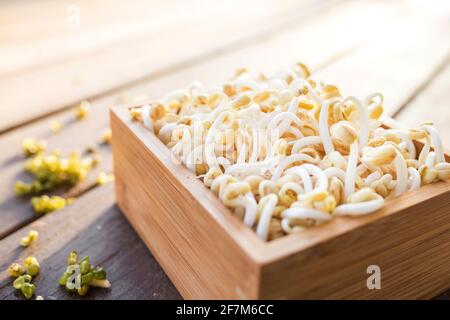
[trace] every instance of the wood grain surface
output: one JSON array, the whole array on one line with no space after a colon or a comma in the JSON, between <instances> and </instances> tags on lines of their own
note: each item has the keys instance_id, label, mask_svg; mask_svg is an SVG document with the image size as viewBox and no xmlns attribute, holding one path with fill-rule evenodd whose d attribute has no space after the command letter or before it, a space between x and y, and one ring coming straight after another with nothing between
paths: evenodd
<instances>
[{"instance_id":1,"label":"wood grain surface","mask_svg":"<svg viewBox=\"0 0 450 320\"><path fill-rule=\"evenodd\" d=\"M450 136L447 115L449 49L448 6L446 1L434 1L433 6L411 1L265 1L255 9L251 2L232 18L219 18L221 10L236 11L230 1L230 7L205 8L199 0L189 11L181 1L152 1L154 11L149 13L147 1L114 2L108 7L103 0L79 1L82 12L82 29L73 33L65 27L69 1L27 0L0 3L0 112L0 165L0 251L0 265L3 271L9 263L31 252L46 258L45 269L54 270L63 264L66 253L60 250L92 248L92 259L110 257L105 265L109 271L114 265L113 277L124 284L110 293L91 292L88 297L133 299L174 298L179 296L115 205L112 186L92 187L98 171L112 171L111 149L107 146L100 148L103 163L82 184L69 191L78 198L72 206L45 217L34 215L27 199L17 198L11 190L15 180L28 177L22 172L23 160L20 149L21 139L30 136L47 139L50 150L58 148L66 152L95 144L104 128L108 127L108 108L113 105L160 97L170 90L182 87L197 79L209 85L225 81L237 67L246 66L257 72L283 69L300 60L309 64L319 78L339 85L347 93L362 95L377 90L385 94L387 111L414 126L426 118L435 121L448 146ZM63 221L75 221L76 215L94 218L74 230L71 236L60 236L60 241L52 240L48 247L39 241L38 246L21 251L17 240L34 224L44 221L46 233L60 235L60 228L73 228ZM197 43L191 39L187 50L181 51L173 44L179 44L205 24L201 15L215 17L214 27ZM77 122L68 107L83 99L89 99L93 105L90 115L85 121ZM47 290L58 299L73 298L58 288L46 271L39 279L45 297ZM136 255L136 265L144 266L139 273L126 274L126 258L120 256L128 251ZM1 274L0 297L10 299L20 298L9 285L11 281ZM56 135L49 130L51 120L61 120L65 128ZM181 9L174 21L169 19L174 8ZM106 243L108 239L122 237L130 240ZM102 229L97 231L95 218L104 221ZM146 285L127 286L127 281L136 285L145 279ZM147 48L150 41L161 44L154 48ZM162 20L146 21L148 17L158 17ZM40 15L33 14L40 8Z\"/></svg>"}]
</instances>

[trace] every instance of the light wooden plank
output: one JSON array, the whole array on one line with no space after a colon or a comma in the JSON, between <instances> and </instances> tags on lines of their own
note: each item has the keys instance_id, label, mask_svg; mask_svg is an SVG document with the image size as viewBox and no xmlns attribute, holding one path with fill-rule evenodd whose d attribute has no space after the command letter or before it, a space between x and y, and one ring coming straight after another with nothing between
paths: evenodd
<instances>
[{"instance_id":1,"label":"light wooden plank","mask_svg":"<svg viewBox=\"0 0 450 320\"><path fill-rule=\"evenodd\" d=\"M450 52L450 30L448 22L450 18L450 7L446 1L435 1L431 7L427 3L409 2L414 11L407 20L398 20L395 26L390 29L385 29L374 37L370 37L370 45L362 48L349 55L345 59L341 59L331 66L319 72L316 77L338 85L344 95L352 95L362 98L373 92L381 92L385 98L385 114L392 115L407 102L410 96L414 95L415 91L432 78L437 69L447 60Z\"/></svg>"},{"instance_id":2,"label":"light wooden plank","mask_svg":"<svg viewBox=\"0 0 450 320\"><path fill-rule=\"evenodd\" d=\"M28 255L35 255L40 262L42 272L32 281L37 287L36 294L44 296L46 300L61 299L83 299L75 294L70 294L58 285L58 279L66 267L67 256L70 251L77 250L81 256L88 255L92 263L103 266L107 271L109 280L112 284L111 289L92 289L84 299L180 299L179 294L156 261L138 237L116 206L112 204L110 200L114 191L112 185L107 185L86 195L84 201L77 202L57 214L47 216L33 223L0 242L0 299L22 299L20 292L12 287L12 280L5 271L12 262L22 262ZM39 238L37 242L25 249L19 246L20 238L27 234L32 229L39 231Z\"/></svg>"},{"instance_id":3,"label":"light wooden plank","mask_svg":"<svg viewBox=\"0 0 450 320\"><path fill-rule=\"evenodd\" d=\"M4 182L0 186L0 207L4 207L0 212L0 238L6 235L37 218L31 209L27 199L16 198L11 189L16 180L27 177L23 172L19 147L22 139L30 135L47 139L51 148L59 148L63 153L72 150L81 150L98 137L102 129L108 126L107 108L112 105L124 103L122 99L144 93L150 98L159 98L175 88L182 88L195 79L201 80L207 85L223 82L232 74L235 67L246 65L255 70L271 71L287 67L300 58L308 62L314 70L357 45L362 39L358 37L336 40L335 34L328 32L333 26L351 31L354 21L351 17L360 15L372 8L370 17L361 18L359 30L364 30L368 33L374 32L373 24L384 20L389 27L389 21L397 19L402 7L386 3L371 2L355 5L347 2L335 10L326 10L283 33L261 43L257 42L250 48L244 48L192 67L183 69L183 72L167 75L92 101L93 109L88 119L79 123L72 121L73 116L71 112L66 112L61 115L50 117L4 135L0 143L0 148L15 150L14 152L0 155L0 170ZM50 120L59 119L64 123L70 123L59 135L52 135L49 128ZM103 162L96 171L112 171L109 148L102 148ZM323 46L312 46L310 41L296 41L296 39L314 39L313 31L322 39ZM93 172L81 188L87 188L95 178L96 172ZM279 61L290 61L282 67ZM272 59L275 55L280 59ZM336 41L341 45L336 46Z\"/></svg>"},{"instance_id":4,"label":"light wooden plank","mask_svg":"<svg viewBox=\"0 0 450 320\"><path fill-rule=\"evenodd\" d=\"M191 13L190 20L180 24L173 28L164 28L153 34L152 20L145 29L148 33L128 39L127 34L117 33L123 37L116 43L106 43L104 47L97 48L98 36L89 35L87 48L79 48L82 54L74 58L60 61L49 54L50 63L38 68L32 68L27 71L0 77L0 132L20 124L71 105L82 99L103 94L132 81L201 60L237 45L247 46L260 37L266 37L293 23L299 23L304 17L336 1L332 0L311 1L305 0L298 2L291 0L281 7L276 0L269 0L261 4L256 0L242 2L235 0L226 3L225 9L212 12L208 12L197 15ZM69 45L69 54L71 46L78 49L81 40L75 40L74 46ZM41 55L46 61L48 54L46 49ZM12 109L16 112L6 112Z\"/></svg>"},{"instance_id":5,"label":"light wooden plank","mask_svg":"<svg viewBox=\"0 0 450 320\"><path fill-rule=\"evenodd\" d=\"M245 19L251 21L258 15L266 16L270 10L276 18L280 14L307 2L285 1L277 5L271 0L263 2L257 4L254 0L247 1L241 8L238 14L233 14L240 1L234 0L223 2L219 2L213 6L205 4L204 0L182 1L151 1L135 0L125 3L116 0L110 1L100 0L88 1L84 0L76 4L64 1L39 3L40 8L45 8L43 17L28 11L36 6L29 2L27 8L23 8L15 15L15 19L8 19L7 13L0 13L0 22L3 17L7 22L2 24L2 33L7 34L7 39L3 39L0 32L0 77L20 72L25 72L29 68L36 68L90 54L106 49L113 50L119 46L125 46L134 41L147 41L158 34L176 31L188 27L196 27L200 21L207 21L213 29L219 22L235 23ZM29 33L34 33L38 29L51 22L55 24L55 34L47 32L42 32L39 37L35 35L22 40L13 37L21 25L30 28ZM72 27L67 23L79 13L79 28Z\"/></svg>"},{"instance_id":6,"label":"light wooden plank","mask_svg":"<svg viewBox=\"0 0 450 320\"><path fill-rule=\"evenodd\" d=\"M450 108L449 104L450 98L450 63L433 79L427 88L416 97L413 101L400 111L396 118L400 122L410 126L416 127L426 121L432 121L439 130L442 139L445 146L449 149L450 145Z\"/></svg>"}]
</instances>

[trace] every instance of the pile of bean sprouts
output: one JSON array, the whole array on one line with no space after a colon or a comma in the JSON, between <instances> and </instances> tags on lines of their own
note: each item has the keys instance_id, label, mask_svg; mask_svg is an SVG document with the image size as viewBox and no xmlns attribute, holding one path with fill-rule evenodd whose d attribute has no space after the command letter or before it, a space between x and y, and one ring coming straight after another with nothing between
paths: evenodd
<instances>
[{"instance_id":1,"label":"pile of bean sprouts","mask_svg":"<svg viewBox=\"0 0 450 320\"><path fill-rule=\"evenodd\" d=\"M279 72L269 77L265 75L253 76L245 69L239 69L231 80L223 86L207 90L200 82L194 82L188 89L173 91L157 102L130 110L131 115L157 136L171 151L174 159L183 163L237 215L264 240L269 240L325 223L337 216L357 216L369 214L381 208L386 199L430 183L450 178L450 164L446 162L440 137L432 123L424 123L416 129L405 128L389 118L383 117L383 96L376 92L361 100L352 96L343 97L336 85L314 82L306 65L299 63L286 72ZM421 140L425 145L419 153L412 140Z\"/></svg>"}]
</instances>

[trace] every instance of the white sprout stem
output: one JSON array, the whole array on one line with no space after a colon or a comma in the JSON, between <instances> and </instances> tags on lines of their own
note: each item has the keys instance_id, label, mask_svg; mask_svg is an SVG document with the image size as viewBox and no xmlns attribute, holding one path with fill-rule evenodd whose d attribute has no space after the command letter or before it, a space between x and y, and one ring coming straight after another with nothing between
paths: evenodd
<instances>
[{"instance_id":1,"label":"white sprout stem","mask_svg":"<svg viewBox=\"0 0 450 320\"><path fill-rule=\"evenodd\" d=\"M262 88L261 87L257 82L251 80L245 79L238 79L233 81L234 86L238 88L247 87L251 88L254 91L258 91Z\"/></svg>"},{"instance_id":2,"label":"white sprout stem","mask_svg":"<svg viewBox=\"0 0 450 320\"><path fill-rule=\"evenodd\" d=\"M416 157L416 149L414 144L412 140L410 139L405 139L404 142L408 151L409 155L411 159L415 159Z\"/></svg>"},{"instance_id":3,"label":"white sprout stem","mask_svg":"<svg viewBox=\"0 0 450 320\"><path fill-rule=\"evenodd\" d=\"M350 147L350 152L348 160L347 168L345 178L345 187L344 189L345 199L348 199L349 196L354 193L355 187L356 173L356 169L358 157L358 141L354 141Z\"/></svg>"},{"instance_id":4,"label":"white sprout stem","mask_svg":"<svg viewBox=\"0 0 450 320\"><path fill-rule=\"evenodd\" d=\"M259 120L260 116L261 118L260 112L260 108L258 104L254 103L251 104L251 105L246 108L237 111L237 116L241 119L252 120L254 121Z\"/></svg>"},{"instance_id":5,"label":"white sprout stem","mask_svg":"<svg viewBox=\"0 0 450 320\"><path fill-rule=\"evenodd\" d=\"M399 151L395 151L397 152L397 154L393 162L396 170L397 180L396 178L397 182L395 189L395 195L397 196L405 192L407 188L408 175L407 166L405 160L404 160L402 155Z\"/></svg>"},{"instance_id":6,"label":"white sprout stem","mask_svg":"<svg viewBox=\"0 0 450 320\"><path fill-rule=\"evenodd\" d=\"M367 144L368 138L369 122L367 106L362 104L360 100L355 97L351 96L349 96L341 102L341 104L345 103L347 101L351 101L357 106L359 113L359 125L360 129L359 138L359 143L360 151Z\"/></svg>"},{"instance_id":7,"label":"white sprout stem","mask_svg":"<svg viewBox=\"0 0 450 320\"><path fill-rule=\"evenodd\" d=\"M202 154L203 147L204 146L200 145L198 146L192 150L186 158L186 162L185 163L188 168L190 171L195 173L196 171L196 167L197 161L200 157Z\"/></svg>"},{"instance_id":8,"label":"white sprout stem","mask_svg":"<svg viewBox=\"0 0 450 320\"><path fill-rule=\"evenodd\" d=\"M390 189L394 188L397 184L397 181L394 181L391 174L384 174L380 179L381 183L388 187Z\"/></svg>"},{"instance_id":9,"label":"white sprout stem","mask_svg":"<svg viewBox=\"0 0 450 320\"><path fill-rule=\"evenodd\" d=\"M290 165L295 162L303 161L307 161L313 163L317 162L317 160L306 154L295 154L287 157L282 160L276 169L276 170L272 176L271 180L275 181L279 179L281 176L286 167Z\"/></svg>"},{"instance_id":10,"label":"white sprout stem","mask_svg":"<svg viewBox=\"0 0 450 320\"><path fill-rule=\"evenodd\" d=\"M186 158L190 155L192 146L192 140L189 128L185 128L183 131L183 135L181 141L180 141L182 144L182 156L181 158L184 163L186 163L188 158Z\"/></svg>"},{"instance_id":11,"label":"white sprout stem","mask_svg":"<svg viewBox=\"0 0 450 320\"><path fill-rule=\"evenodd\" d=\"M347 162L345 159L339 152L335 151L328 155L328 158L334 165L335 166L341 169L345 169L347 166Z\"/></svg>"},{"instance_id":12,"label":"white sprout stem","mask_svg":"<svg viewBox=\"0 0 450 320\"><path fill-rule=\"evenodd\" d=\"M373 121L369 122L369 133L370 131L374 131L376 130L382 125L382 121L380 120L371 120Z\"/></svg>"},{"instance_id":13,"label":"white sprout stem","mask_svg":"<svg viewBox=\"0 0 450 320\"><path fill-rule=\"evenodd\" d=\"M181 140L177 142L171 149L172 154L176 157L177 162L183 163L182 160L182 154L181 156L183 145Z\"/></svg>"},{"instance_id":14,"label":"white sprout stem","mask_svg":"<svg viewBox=\"0 0 450 320\"><path fill-rule=\"evenodd\" d=\"M294 232L301 231L305 230L305 228L300 226L296 226L292 227L291 228L289 219L285 218L281 220L281 226L283 230L284 231L288 234L290 234Z\"/></svg>"},{"instance_id":15,"label":"white sprout stem","mask_svg":"<svg viewBox=\"0 0 450 320\"><path fill-rule=\"evenodd\" d=\"M411 183L409 189L410 191L415 190L416 190L420 187L421 183L421 177L419 173L415 168L411 167L409 167L408 170L409 176L410 174L410 179Z\"/></svg>"},{"instance_id":16,"label":"white sprout stem","mask_svg":"<svg viewBox=\"0 0 450 320\"><path fill-rule=\"evenodd\" d=\"M299 102L299 98L297 97L296 97L292 99L290 103L288 108L288 112L295 114L296 114Z\"/></svg>"},{"instance_id":17,"label":"white sprout stem","mask_svg":"<svg viewBox=\"0 0 450 320\"><path fill-rule=\"evenodd\" d=\"M292 153L296 153L301 149L307 146L308 146L321 143L322 141L321 137L319 136L310 136L299 139L295 142L292 148Z\"/></svg>"},{"instance_id":18,"label":"white sprout stem","mask_svg":"<svg viewBox=\"0 0 450 320\"><path fill-rule=\"evenodd\" d=\"M343 170L339 168L335 167L330 167L326 169L325 168L324 172L328 179L333 178L331 177L336 177L342 181L345 182L345 180L346 172Z\"/></svg>"},{"instance_id":19,"label":"white sprout stem","mask_svg":"<svg viewBox=\"0 0 450 320\"><path fill-rule=\"evenodd\" d=\"M146 105L141 108L141 115L143 122L144 126L153 132L154 132L154 130L152 122L150 120L150 106L148 105Z\"/></svg>"},{"instance_id":20,"label":"white sprout stem","mask_svg":"<svg viewBox=\"0 0 450 320\"><path fill-rule=\"evenodd\" d=\"M304 136L300 129L299 129L295 127L292 126L288 128L287 132L288 132L294 135L296 139L300 139L304 137Z\"/></svg>"},{"instance_id":21,"label":"white sprout stem","mask_svg":"<svg viewBox=\"0 0 450 320\"><path fill-rule=\"evenodd\" d=\"M176 128L177 124L175 123L166 123L166 124L162 126L158 134L158 138L164 143L166 144L170 142L171 136L174 129Z\"/></svg>"},{"instance_id":22,"label":"white sprout stem","mask_svg":"<svg viewBox=\"0 0 450 320\"><path fill-rule=\"evenodd\" d=\"M376 97L380 98L379 99L378 105L382 105L384 101L384 96L379 92L375 92L367 96L365 100L365 104L368 105L372 99L374 99Z\"/></svg>"},{"instance_id":23,"label":"white sprout stem","mask_svg":"<svg viewBox=\"0 0 450 320\"><path fill-rule=\"evenodd\" d=\"M356 174L357 176L361 176L368 170L367 166L363 163L361 163L357 165L356 170Z\"/></svg>"},{"instance_id":24,"label":"white sprout stem","mask_svg":"<svg viewBox=\"0 0 450 320\"><path fill-rule=\"evenodd\" d=\"M278 134L281 136L282 135L287 131L291 124L291 120L289 119L284 119L280 121L276 126L278 130ZM270 123L269 124L270 126Z\"/></svg>"},{"instance_id":25,"label":"white sprout stem","mask_svg":"<svg viewBox=\"0 0 450 320\"><path fill-rule=\"evenodd\" d=\"M244 208L245 206L245 211L244 224L250 227L254 225L256 220L257 204L255 199L253 193L249 192L244 197L245 201Z\"/></svg>"},{"instance_id":26,"label":"white sprout stem","mask_svg":"<svg viewBox=\"0 0 450 320\"><path fill-rule=\"evenodd\" d=\"M434 167L436 160L436 153L432 151L433 152L429 152L425 162L425 165L429 167L430 168L434 168Z\"/></svg>"},{"instance_id":27,"label":"white sprout stem","mask_svg":"<svg viewBox=\"0 0 450 320\"><path fill-rule=\"evenodd\" d=\"M201 121L197 118L193 118L193 149L202 144L202 138L203 132L201 124Z\"/></svg>"},{"instance_id":28,"label":"white sprout stem","mask_svg":"<svg viewBox=\"0 0 450 320\"><path fill-rule=\"evenodd\" d=\"M423 147L419 155L418 161L418 165L419 167L425 164L427 158L430 151L430 146L427 142Z\"/></svg>"},{"instance_id":29,"label":"white sprout stem","mask_svg":"<svg viewBox=\"0 0 450 320\"><path fill-rule=\"evenodd\" d=\"M277 140L279 136L282 135L287 128L290 124L293 121L296 125L300 126L304 124L297 116L292 113L288 112L282 112L278 114L269 122L267 129L267 133L269 137L269 142L274 140L273 137L275 135Z\"/></svg>"},{"instance_id":30,"label":"white sprout stem","mask_svg":"<svg viewBox=\"0 0 450 320\"><path fill-rule=\"evenodd\" d=\"M224 157L217 157L217 161L218 165L220 165L225 168L225 171L230 165L231 167L231 163L230 160Z\"/></svg>"},{"instance_id":31,"label":"white sprout stem","mask_svg":"<svg viewBox=\"0 0 450 320\"><path fill-rule=\"evenodd\" d=\"M445 162L445 158L443 148L442 142L438 132L435 127L434 127L430 125L423 125L422 128L428 132L431 136L434 151L435 151L437 159L437 162Z\"/></svg>"},{"instance_id":32,"label":"white sprout stem","mask_svg":"<svg viewBox=\"0 0 450 320\"><path fill-rule=\"evenodd\" d=\"M260 148L260 137L259 130L256 128L259 126L255 125L253 125L251 126L252 130L252 152L249 159L249 162L255 162L258 160L258 156Z\"/></svg>"},{"instance_id":33,"label":"white sprout stem","mask_svg":"<svg viewBox=\"0 0 450 320\"><path fill-rule=\"evenodd\" d=\"M295 94L301 87L306 87L308 90L308 95L313 98L314 101L319 104L322 104L323 101L316 92L314 88L313 89L306 79L298 78L292 82L290 86L290 90Z\"/></svg>"},{"instance_id":34,"label":"white sprout stem","mask_svg":"<svg viewBox=\"0 0 450 320\"><path fill-rule=\"evenodd\" d=\"M358 216L368 214L380 209L384 204L384 200L382 196L377 195L376 199L364 202L356 203L350 203L344 204L337 206L333 212L333 215L343 216L345 215Z\"/></svg>"},{"instance_id":35,"label":"white sprout stem","mask_svg":"<svg viewBox=\"0 0 450 320\"><path fill-rule=\"evenodd\" d=\"M238 164L245 163L246 158L248 151L248 147L246 143L244 142L243 141L239 147L238 146L237 153L238 151L238 156L236 162Z\"/></svg>"},{"instance_id":36,"label":"white sprout stem","mask_svg":"<svg viewBox=\"0 0 450 320\"><path fill-rule=\"evenodd\" d=\"M217 167L217 160L214 151L215 142L214 141L215 135L217 134L219 126L222 124L226 116L232 115L232 113L227 111L223 111L213 123L210 128L207 134L205 141L205 157L209 168Z\"/></svg>"},{"instance_id":37,"label":"white sprout stem","mask_svg":"<svg viewBox=\"0 0 450 320\"><path fill-rule=\"evenodd\" d=\"M267 240L269 232L270 223L271 217L272 219L273 212L278 200L277 196L273 194L270 194L266 196L264 206L260 216L256 231L257 235L264 240Z\"/></svg>"},{"instance_id":38,"label":"white sprout stem","mask_svg":"<svg viewBox=\"0 0 450 320\"><path fill-rule=\"evenodd\" d=\"M225 102L220 103L218 107L217 107L207 116L205 120L208 121L214 121L218 116L224 112L228 111L232 108L231 107L228 101L223 101ZM247 108L248 109L243 109L245 110L249 109ZM243 111L242 109L241 111Z\"/></svg>"},{"instance_id":39,"label":"white sprout stem","mask_svg":"<svg viewBox=\"0 0 450 320\"><path fill-rule=\"evenodd\" d=\"M260 126L258 126L262 129L267 128L272 119L280 113L282 112L280 107L276 107L274 111L270 113L265 114L264 113L262 118L260 121Z\"/></svg>"},{"instance_id":40,"label":"white sprout stem","mask_svg":"<svg viewBox=\"0 0 450 320\"><path fill-rule=\"evenodd\" d=\"M328 155L334 151L334 146L332 143L330 134L328 126L328 115L329 103L326 101L324 101L321 108L319 118L319 132L326 154Z\"/></svg>"},{"instance_id":41,"label":"white sprout stem","mask_svg":"<svg viewBox=\"0 0 450 320\"><path fill-rule=\"evenodd\" d=\"M275 127L280 127L280 123L284 120L288 120L289 122L293 122L299 126L300 126L304 123L295 115L289 112L282 112L278 114L269 122L269 123L267 127L269 131Z\"/></svg>"},{"instance_id":42,"label":"white sprout stem","mask_svg":"<svg viewBox=\"0 0 450 320\"><path fill-rule=\"evenodd\" d=\"M403 142L399 144L400 149L401 148L406 148L408 151L410 158L416 158L416 151L415 146L413 142L409 137L409 132L408 130L400 129L387 129L389 130L384 130L383 133L392 133L399 136Z\"/></svg>"},{"instance_id":43,"label":"white sprout stem","mask_svg":"<svg viewBox=\"0 0 450 320\"><path fill-rule=\"evenodd\" d=\"M328 221L332 218L330 214L323 212L319 210L305 207L292 207L288 209L287 209L282 213L282 217L288 219L312 219L320 221Z\"/></svg>"},{"instance_id":44,"label":"white sprout stem","mask_svg":"<svg viewBox=\"0 0 450 320\"><path fill-rule=\"evenodd\" d=\"M225 188L230 182L230 177L232 176L225 175L221 175L215 179L214 180L211 185L211 189L213 192L216 191L220 199L223 199Z\"/></svg>"},{"instance_id":45,"label":"white sprout stem","mask_svg":"<svg viewBox=\"0 0 450 320\"><path fill-rule=\"evenodd\" d=\"M258 193L262 196L263 196L266 194L265 191L266 188L270 188L271 192L268 193L270 193L274 192L275 189L276 191L277 185L276 187L276 182L269 180L263 180L259 185L258 189Z\"/></svg>"},{"instance_id":46,"label":"white sprout stem","mask_svg":"<svg viewBox=\"0 0 450 320\"><path fill-rule=\"evenodd\" d=\"M382 177L380 172L379 171L375 171L368 175L365 180L365 185L369 187L371 184Z\"/></svg>"},{"instance_id":47,"label":"white sprout stem","mask_svg":"<svg viewBox=\"0 0 450 320\"><path fill-rule=\"evenodd\" d=\"M291 168L286 171L286 174L289 174L297 176L301 178L305 192L310 192L313 190L313 186L312 181L309 174L307 170L306 170L300 166L296 166L292 168Z\"/></svg>"},{"instance_id":48,"label":"white sprout stem","mask_svg":"<svg viewBox=\"0 0 450 320\"><path fill-rule=\"evenodd\" d=\"M233 164L228 167L225 172L226 174L233 175L239 175L246 174L244 175L260 174L262 170L268 168L272 165L272 160L267 160L269 161L263 161L251 163L247 163Z\"/></svg>"},{"instance_id":49,"label":"white sprout stem","mask_svg":"<svg viewBox=\"0 0 450 320\"><path fill-rule=\"evenodd\" d=\"M302 164L304 165L299 166L304 169L310 174L315 176L316 178L316 184L315 189L322 190L327 190L328 188L328 179L324 172L318 167L312 164Z\"/></svg>"},{"instance_id":50,"label":"white sprout stem","mask_svg":"<svg viewBox=\"0 0 450 320\"><path fill-rule=\"evenodd\" d=\"M281 188L279 192L280 196L281 194L285 194L288 190L292 190L293 191L298 195L303 193L303 189L302 188L298 183L294 182L286 182Z\"/></svg>"}]
</instances>

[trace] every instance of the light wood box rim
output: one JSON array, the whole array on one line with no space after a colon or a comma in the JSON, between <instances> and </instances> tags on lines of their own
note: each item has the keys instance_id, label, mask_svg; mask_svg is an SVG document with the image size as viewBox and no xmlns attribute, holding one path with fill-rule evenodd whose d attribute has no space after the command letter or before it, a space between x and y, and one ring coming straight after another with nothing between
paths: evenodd
<instances>
[{"instance_id":1,"label":"light wood box rim","mask_svg":"<svg viewBox=\"0 0 450 320\"><path fill-rule=\"evenodd\" d=\"M338 217L323 225L306 230L300 233L295 233L267 242L259 238L254 231L246 227L210 190L183 165L165 161L170 157L170 150L153 134L141 124L131 119L128 110L132 108L144 105L149 102L142 102L130 105L114 106L110 108L111 114L121 120L158 159L172 174L183 185L194 183L205 190L208 195L208 201L204 204L207 210L217 223L221 224L232 240L256 263L262 266L267 265L327 241L368 225L373 222L379 221L428 199L438 196L450 190L450 183L442 181L424 186L414 191L409 191L398 197L388 199L382 209L372 214L359 217ZM450 156L446 150L446 160L450 161ZM420 148L422 144L418 141L414 141Z\"/></svg>"}]
</instances>

